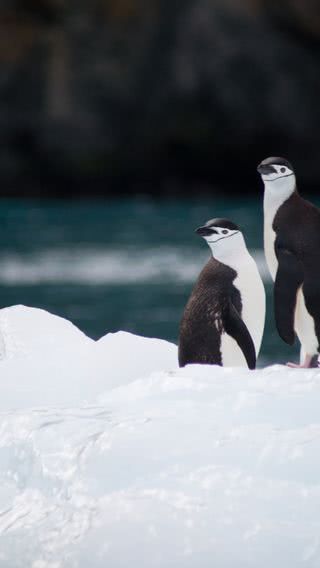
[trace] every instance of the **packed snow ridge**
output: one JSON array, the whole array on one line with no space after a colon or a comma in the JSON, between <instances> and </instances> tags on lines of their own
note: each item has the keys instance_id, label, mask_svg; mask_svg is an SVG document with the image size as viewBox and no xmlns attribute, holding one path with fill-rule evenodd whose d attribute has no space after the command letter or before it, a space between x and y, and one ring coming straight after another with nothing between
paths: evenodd
<instances>
[{"instance_id":1,"label":"packed snow ridge","mask_svg":"<svg viewBox=\"0 0 320 568\"><path fill-rule=\"evenodd\" d=\"M144 338L121 332L107 335L97 342L90 339L69 322L41 310L19 306L0 310L1 353L0 443L0 567L7 568L268 568L320 567L320 370L293 370L279 366L253 371L194 365L178 370L176 346L160 340Z\"/></svg>"}]
</instances>

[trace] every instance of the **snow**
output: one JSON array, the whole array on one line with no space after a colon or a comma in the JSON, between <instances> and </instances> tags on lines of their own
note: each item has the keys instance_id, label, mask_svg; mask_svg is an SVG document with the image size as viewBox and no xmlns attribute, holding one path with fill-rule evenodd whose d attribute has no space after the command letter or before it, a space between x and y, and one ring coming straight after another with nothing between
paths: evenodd
<instances>
[{"instance_id":1,"label":"snow","mask_svg":"<svg viewBox=\"0 0 320 568\"><path fill-rule=\"evenodd\" d=\"M48 405L58 407L85 403L93 400L104 390L147 376L152 372L176 366L177 347L163 340L147 339L123 332L107 335L96 342L89 338L70 322L40 309L15 306L0 310L0 341L1 371L2 383L6 383L0 395L0 411L10 408L19 409Z\"/></svg>"},{"instance_id":2,"label":"snow","mask_svg":"<svg viewBox=\"0 0 320 568\"><path fill-rule=\"evenodd\" d=\"M254 372L197 365L178 370L176 346L160 340L144 338L121 332L107 335L97 342L90 339L69 322L40 310L17 306L0 311L1 352L0 441L0 567L7 568L208 568L271 568L296 567L318 568L320 563L320 371L288 369L278 365Z\"/></svg>"}]
</instances>

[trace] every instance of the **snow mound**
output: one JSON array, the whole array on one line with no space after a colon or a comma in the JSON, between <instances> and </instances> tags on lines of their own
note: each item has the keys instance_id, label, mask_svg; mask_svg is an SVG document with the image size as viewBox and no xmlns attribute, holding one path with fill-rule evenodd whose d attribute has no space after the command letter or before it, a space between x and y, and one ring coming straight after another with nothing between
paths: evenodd
<instances>
[{"instance_id":1,"label":"snow mound","mask_svg":"<svg viewBox=\"0 0 320 568\"><path fill-rule=\"evenodd\" d=\"M0 320L5 357L1 362L0 479L0 566L6 568L126 568L132 566L143 568L271 568L318 568L320 561L320 451L320 370L300 371L277 366L254 372L197 365L176 369L176 347L165 342L136 337L126 333L110 334L95 343L69 323L39 310L16 307L1 311Z\"/></svg>"},{"instance_id":2,"label":"snow mound","mask_svg":"<svg viewBox=\"0 0 320 568\"><path fill-rule=\"evenodd\" d=\"M139 337L129 333L121 332L106 335L97 342L89 338L70 322L43 310L21 306L14 306L0 311L0 356L2 392L0 398L0 411L10 408L21 409L46 405L63 407L76 404L83 404L93 400L103 391L148 375L152 372L177 366L177 347L165 341Z\"/></svg>"}]
</instances>

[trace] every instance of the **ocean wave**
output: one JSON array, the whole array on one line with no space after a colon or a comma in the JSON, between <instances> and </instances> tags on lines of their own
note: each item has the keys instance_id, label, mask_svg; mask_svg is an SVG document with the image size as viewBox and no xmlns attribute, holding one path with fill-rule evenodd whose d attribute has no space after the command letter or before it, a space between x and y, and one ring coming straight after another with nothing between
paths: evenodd
<instances>
[{"instance_id":1,"label":"ocean wave","mask_svg":"<svg viewBox=\"0 0 320 568\"><path fill-rule=\"evenodd\" d=\"M11 254L3 255L0 259L0 285L7 285L70 284L96 285L123 284L150 282L158 283L179 282L193 282L209 256L187 248L157 247L158 248L124 250L120 249L105 250L95 249L79 249L61 250L49 249L35 254ZM257 250L253 253L263 279L267 281L269 277L264 258L263 251Z\"/></svg>"}]
</instances>

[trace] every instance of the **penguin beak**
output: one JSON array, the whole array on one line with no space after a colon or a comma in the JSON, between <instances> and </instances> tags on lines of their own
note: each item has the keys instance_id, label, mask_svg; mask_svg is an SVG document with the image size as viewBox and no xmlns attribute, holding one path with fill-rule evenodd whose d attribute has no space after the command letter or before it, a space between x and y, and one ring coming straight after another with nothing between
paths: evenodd
<instances>
[{"instance_id":1,"label":"penguin beak","mask_svg":"<svg viewBox=\"0 0 320 568\"><path fill-rule=\"evenodd\" d=\"M213 234L217 232L215 230L205 226L203 226L198 228L195 231L197 234L203 237L212 235Z\"/></svg>"},{"instance_id":2,"label":"penguin beak","mask_svg":"<svg viewBox=\"0 0 320 568\"><path fill-rule=\"evenodd\" d=\"M269 175L267 174L277 173L275 169L272 165L269 165L261 163L257 168L258 173L261 175Z\"/></svg>"}]
</instances>

